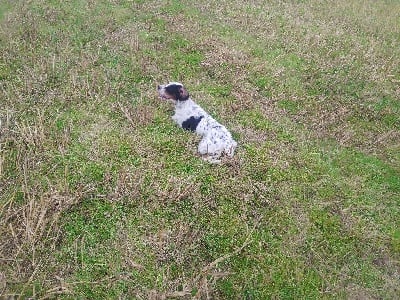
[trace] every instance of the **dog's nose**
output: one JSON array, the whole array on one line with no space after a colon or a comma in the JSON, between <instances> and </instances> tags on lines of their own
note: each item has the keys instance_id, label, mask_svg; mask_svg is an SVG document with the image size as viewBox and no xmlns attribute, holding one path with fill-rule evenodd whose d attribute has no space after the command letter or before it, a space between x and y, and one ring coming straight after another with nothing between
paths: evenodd
<instances>
[{"instance_id":1,"label":"dog's nose","mask_svg":"<svg viewBox=\"0 0 400 300\"><path fill-rule=\"evenodd\" d=\"M161 85L158 85L157 89L160 90L162 88Z\"/></svg>"}]
</instances>

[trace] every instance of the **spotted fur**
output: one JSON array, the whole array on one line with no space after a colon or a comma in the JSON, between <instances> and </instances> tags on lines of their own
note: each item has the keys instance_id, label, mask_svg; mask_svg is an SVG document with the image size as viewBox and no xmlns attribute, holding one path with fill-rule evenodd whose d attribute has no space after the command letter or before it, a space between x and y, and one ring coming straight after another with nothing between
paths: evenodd
<instances>
[{"instance_id":1,"label":"spotted fur","mask_svg":"<svg viewBox=\"0 0 400 300\"><path fill-rule=\"evenodd\" d=\"M229 131L222 125L213 118L191 99L188 93L182 84L177 82L171 82L166 85L159 85L158 90L159 94L162 99L166 99L174 101L175 105L175 113L172 118L181 128L195 132L202 137L202 138L198 146L198 151L203 157L207 161L214 163L220 162L222 156L233 157L237 143L233 139Z\"/></svg>"}]
</instances>

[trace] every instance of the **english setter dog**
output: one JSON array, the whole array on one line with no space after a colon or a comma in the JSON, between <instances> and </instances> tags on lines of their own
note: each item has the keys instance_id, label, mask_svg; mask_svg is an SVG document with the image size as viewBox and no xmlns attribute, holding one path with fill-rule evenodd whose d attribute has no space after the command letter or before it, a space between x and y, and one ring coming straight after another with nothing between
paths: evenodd
<instances>
[{"instance_id":1,"label":"english setter dog","mask_svg":"<svg viewBox=\"0 0 400 300\"><path fill-rule=\"evenodd\" d=\"M172 100L175 104L175 113L172 118L181 128L195 132L202 137L202 138L198 146L198 151L207 162L214 163L220 163L223 156L233 157L237 143L233 139L229 131L214 119L190 98L189 94L182 84L177 82L171 82L165 85L159 85L158 88L159 96L163 99L167 99Z\"/></svg>"}]
</instances>

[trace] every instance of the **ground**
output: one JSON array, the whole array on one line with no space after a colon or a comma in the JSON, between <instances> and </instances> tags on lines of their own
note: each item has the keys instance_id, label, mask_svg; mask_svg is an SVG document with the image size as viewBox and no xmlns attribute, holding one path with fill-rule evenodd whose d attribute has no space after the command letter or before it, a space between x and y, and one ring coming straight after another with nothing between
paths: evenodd
<instances>
[{"instance_id":1,"label":"ground","mask_svg":"<svg viewBox=\"0 0 400 300\"><path fill-rule=\"evenodd\" d=\"M400 296L400 117L400 3L396 1L222 1L143 1L115 0L111 1L7 0L0 3L0 292L6 298L123 299L394 299ZM172 106L157 98L156 85L170 81L183 81L195 101L229 129L239 144L235 158L217 166L206 163L195 153L200 138L177 127L171 119Z\"/></svg>"}]
</instances>

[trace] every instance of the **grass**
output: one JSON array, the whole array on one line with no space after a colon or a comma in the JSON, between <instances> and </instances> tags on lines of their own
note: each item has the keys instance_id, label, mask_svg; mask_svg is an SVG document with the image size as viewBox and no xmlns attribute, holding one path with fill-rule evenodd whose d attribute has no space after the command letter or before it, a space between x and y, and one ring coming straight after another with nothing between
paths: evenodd
<instances>
[{"instance_id":1,"label":"grass","mask_svg":"<svg viewBox=\"0 0 400 300\"><path fill-rule=\"evenodd\" d=\"M2 1L0 10L0 295L7 299L20 298L101 299L105 298L146 299L344 299L395 299L399 296L400 214L399 79L399 4L395 1L339 1L322 4L318 1L226 1L47 1ZM239 145L235 159L220 166L208 165L196 153L198 137L177 128L170 118L172 107L156 98L155 86L169 80L183 81L195 100L231 130Z\"/></svg>"}]
</instances>

